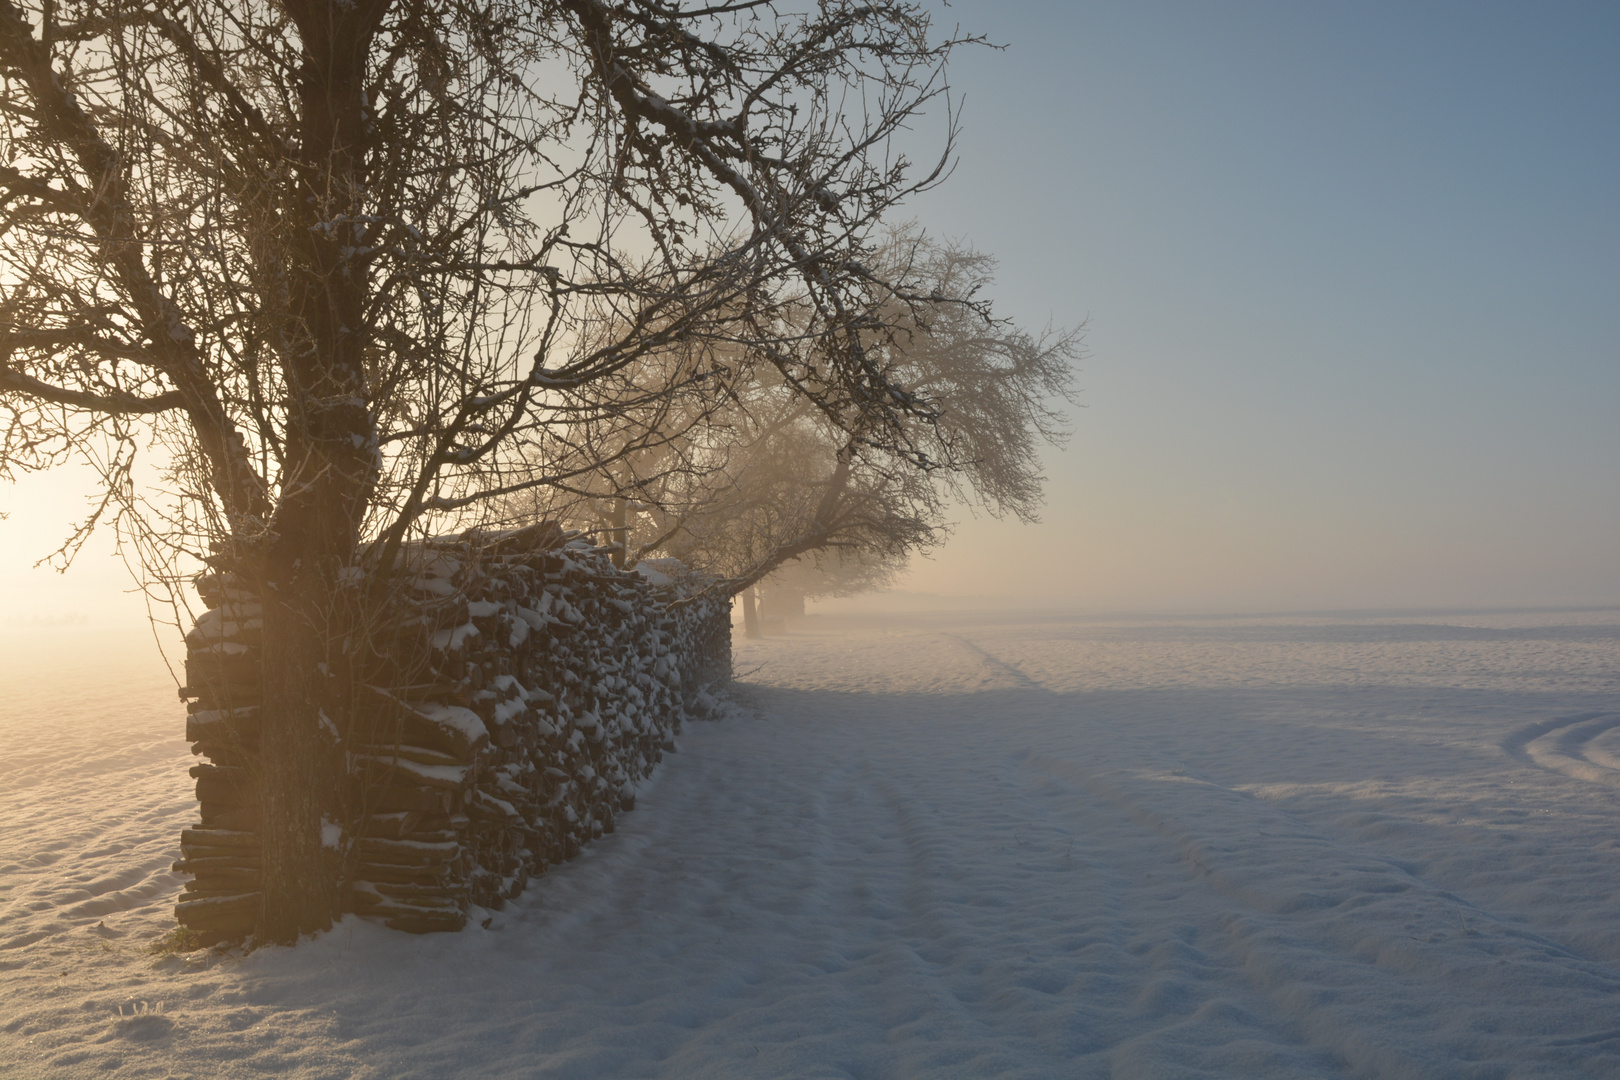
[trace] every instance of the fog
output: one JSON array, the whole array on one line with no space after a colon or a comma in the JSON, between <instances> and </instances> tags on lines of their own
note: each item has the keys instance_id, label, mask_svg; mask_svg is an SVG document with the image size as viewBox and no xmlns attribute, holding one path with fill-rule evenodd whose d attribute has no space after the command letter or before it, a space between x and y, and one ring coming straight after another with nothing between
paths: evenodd
<instances>
[{"instance_id":1,"label":"fog","mask_svg":"<svg viewBox=\"0 0 1620 1080\"><path fill-rule=\"evenodd\" d=\"M71 466L25 477L15 484L0 483L0 512L8 516L0 522L0 589L6 600L0 607L0 628L16 630L64 625L135 628L148 617L146 602L135 590L134 578L117 552L111 529L98 530L64 573L51 563L51 557L92 509L93 476L83 467Z\"/></svg>"},{"instance_id":2,"label":"fog","mask_svg":"<svg viewBox=\"0 0 1620 1080\"><path fill-rule=\"evenodd\" d=\"M968 52L951 70L963 102L960 159L950 181L911 208L926 227L1000 256L998 306L1025 326L1088 324L1073 441L1047 456L1048 510L1040 526L962 517L955 537L898 582L901 605L1000 603L1084 610L1229 611L1620 603L1620 429L1610 414L1620 396L1616 184L1618 179L1615 10L1462 5L1320 8L1260 5L996 4L968 0L946 14L1009 48ZM105 539L92 544L68 576L30 569L85 511L85 476L67 472L0 488L0 577L11 622L81 613L100 621L138 618L144 609Z\"/></svg>"},{"instance_id":3,"label":"fog","mask_svg":"<svg viewBox=\"0 0 1620 1080\"><path fill-rule=\"evenodd\" d=\"M916 210L927 224L1001 256L1000 304L1027 323L1088 321L1089 358L1079 379L1084 401L1068 451L1049 456L1046 524L1026 529L967 519L952 544L901 582L902 589L1113 609L1227 610L1602 603L1620 599L1620 429L1609 414L1620 393L1617 238L1617 29L1614 9L1463 4L1389 5L988 4L953 4L952 15L1010 46L954 65L952 78L966 96L961 161L952 180Z\"/></svg>"}]
</instances>

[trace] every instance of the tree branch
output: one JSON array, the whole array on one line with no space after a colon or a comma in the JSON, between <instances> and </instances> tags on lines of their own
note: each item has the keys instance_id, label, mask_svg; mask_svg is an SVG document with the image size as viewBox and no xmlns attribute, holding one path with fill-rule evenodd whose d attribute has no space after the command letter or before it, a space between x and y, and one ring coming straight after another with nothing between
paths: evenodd
<instances>
[{"instance_id":1,"label":"tree branch","mask_svg":"<svg viewBox=\"0 0 1620 1080\"><path fill-rule=\"evenodd\" d=\"M185 403L183 396L177 391L169 391L151 398L143 398L126 394L96 394L58 387L6 367L0 367L0 391L20 393L44 401L113 415L148 415L183 407Z\"/></svg>"}]
</instances>

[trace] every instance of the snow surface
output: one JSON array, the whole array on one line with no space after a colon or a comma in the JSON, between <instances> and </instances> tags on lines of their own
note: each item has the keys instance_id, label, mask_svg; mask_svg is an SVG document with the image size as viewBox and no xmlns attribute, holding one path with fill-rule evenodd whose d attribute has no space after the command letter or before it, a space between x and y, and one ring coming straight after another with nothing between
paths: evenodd
<instances>
[{"instance_id":1,"label":"snow surface","mask_svg":"<svg viewBox=\"0 0 1620 1080\"><path fill-rule=\"evenodd\" d=\"M741 682L719 722L692 725L616 833L533 883L522 901L457 935L405 936L353 918L293 950L153 956L181 881L167 870L192 811L180 709L149 648L132 656L66 631L7 640L0 703L0 1075L175 1077L1620 1077L1620 611L1460 616L1103 620L1026 616L804 620L787 636L738 645Z\"/></svg>"}]
</instances>

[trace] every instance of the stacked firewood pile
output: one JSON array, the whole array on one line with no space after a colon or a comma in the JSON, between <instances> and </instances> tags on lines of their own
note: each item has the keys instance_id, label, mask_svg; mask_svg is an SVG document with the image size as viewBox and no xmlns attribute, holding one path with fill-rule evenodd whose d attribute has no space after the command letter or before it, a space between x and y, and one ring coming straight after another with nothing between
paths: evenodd
<instances>
[{"instance_id":1,"label":"stacked firewood pile","mask_svg":"<svg viewBox=\"0 0 1620 1080\"><path fill-rule=\"evenodd\" d=\"M185 731L194 753L211 761L191 767L200 806L200 824L181 833L182 858L172 869L193 876L175 909L178 921L208 940L234 938L250 931L258 909L261 867L259 840L255 831L258 818L257 791L250 763L258 740L259 684L258 647L262 625L259 601L226 574L199 577L196 587L207 609L187 636L186 693L191 695Z\"/></svg>"},{"instance_id":2,"label":"stacked firewood pile","mask_svg":"<svg viewBox=\"0 0 1620 1080\"><path fill-rule=\"evenodd\" d=\"M342 881L343 908L379 918L395 928L418 932L460 928L472 905L496 909L523 890L530 876L578 853L583 843L614 830L616 817L634 806L636 788L672 746L684 718L705 715L714 705L705 688L730 678L730 600L658 573L621 572L589 541L551 529L423 544L407 552L389 608L362 651L385 662L355 676L329 714L351 788L325 839ZM206 939L225 940L249 933L260 901L256 792L252 768L257 716L258 606L227 573L198 581L207 610L188 637L189 738L210 763L194 766L202 824L183 833L180 871L194 875L175 911L180 922Z\"/></svg>"}]
</instances>

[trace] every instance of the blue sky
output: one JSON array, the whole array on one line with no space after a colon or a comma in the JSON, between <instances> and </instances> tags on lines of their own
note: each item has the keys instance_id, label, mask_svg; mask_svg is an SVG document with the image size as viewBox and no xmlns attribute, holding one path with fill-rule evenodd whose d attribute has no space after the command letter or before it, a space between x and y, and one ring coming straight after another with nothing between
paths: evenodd
<instances>
[{"instance_id":1,"label":"blue sky","mask_svg":"<svg viewBox=\"0 0 1620 1080\"><path fill-rule=\"evenodd\" d=\"M1000 307L1026 324L1088 322L1088 348L1074 442L1051 460L1047 524L1033 529L966 521L955 542L909 577L912 589L1054 597L1086 607L1230 608L1589 603L1620 601L1620 302L1620 149L1620 6L1133 4L957 3L945 15L1008 46L961 56L951 78L965 102L959 166L949 183L914 206L924 224L1000 256Z\"/></svg>"}]
</instances>

